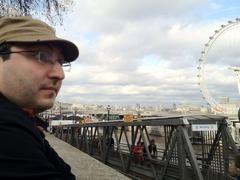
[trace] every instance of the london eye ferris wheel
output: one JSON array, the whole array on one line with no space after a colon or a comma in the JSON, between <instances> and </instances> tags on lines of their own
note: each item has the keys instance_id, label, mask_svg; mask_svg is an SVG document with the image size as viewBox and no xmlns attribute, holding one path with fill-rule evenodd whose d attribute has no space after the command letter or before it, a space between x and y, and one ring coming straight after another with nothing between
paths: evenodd
<instances>
[{"instance_id":1,"label":"london eye ferris wheel","mask_svg":"<svg viewBox=\"0 0 240 180\"><path fill-rule=\"evenodd\" d=\"M202 93L203 97L208 103L211 107L213 111L217 113L232 114L237 112L239 108L240 82L240 18L237 18L233 21L229 21L226 25L222 25L219 29L215 30L213 35L209 37L208 42L204 46L204 48L198 61L198 75L197 75L201 93ZM231 103L229 103L229 99L231 99Z\"/></svg>"}]
</instances>

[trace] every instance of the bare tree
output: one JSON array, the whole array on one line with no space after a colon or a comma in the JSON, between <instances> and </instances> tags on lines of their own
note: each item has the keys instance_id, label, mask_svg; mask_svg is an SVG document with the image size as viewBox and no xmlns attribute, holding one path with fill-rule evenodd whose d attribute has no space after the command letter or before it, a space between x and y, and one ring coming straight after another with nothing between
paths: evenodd
<instances>
[{"instance_id":1,"label":"bare tree","mask_svg":"<svg viewBox=\"0 0 240 180\"><path fill-rule=\"evenodd\" d=\"M34 16L38 16L46 18L49 22L55 25L58 24L62 24L64 14L68 12L68 9L71 4L72 6L73 0L0 0L0 16L18 16L22 15L27 16L31 15Z\"/></svg>"}]
</instances>

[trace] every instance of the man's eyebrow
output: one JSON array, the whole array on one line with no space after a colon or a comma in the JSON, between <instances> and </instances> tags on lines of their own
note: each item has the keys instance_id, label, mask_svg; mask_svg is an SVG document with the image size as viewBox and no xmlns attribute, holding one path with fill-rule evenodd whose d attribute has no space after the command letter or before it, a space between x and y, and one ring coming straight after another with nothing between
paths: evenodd
<instances>
[{"instance_id":1,"label":"man's eyebrow","mask_svg":"<svg viewBox=\"0 0 240 180\"><path fill-rule=\"evenodd\" d=\"M63 53L63 49L53 44L45 43L47 44L43 44L52 50L55 49L56 49L60 52L57 54L60 54L61 58L65 58Z\"/></svg>"}]
</instances>

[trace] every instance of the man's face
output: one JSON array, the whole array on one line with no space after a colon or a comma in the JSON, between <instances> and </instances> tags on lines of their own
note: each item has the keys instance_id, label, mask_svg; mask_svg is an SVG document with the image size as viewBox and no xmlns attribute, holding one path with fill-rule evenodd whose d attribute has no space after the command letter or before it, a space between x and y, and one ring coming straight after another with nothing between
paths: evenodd
<instances>
[{"instance_id":1,"label":"man's face","mask_svg":"<svg viewBox=\"0 0 240 180\"><path fill-rule=\"evenodd\" d=\"M33 50L39 51L46 52L52 55L51 59L55 61L56 59L56 62L52 64L40 62L38 58L39 57L29 52L15 53L11 53L9 59L4 61L0 57L0 92L5 96L11 101L16 104L22 108L32 109L36 114L52 107L61 85L64 78L64 73L62 68L58 61L63 58L63 57L59 49L53 46L49 45L33 45L29 46L25 45L13 45L11 48L11 52L22 51L29 51Z\"/></svg>"}]
</instances>

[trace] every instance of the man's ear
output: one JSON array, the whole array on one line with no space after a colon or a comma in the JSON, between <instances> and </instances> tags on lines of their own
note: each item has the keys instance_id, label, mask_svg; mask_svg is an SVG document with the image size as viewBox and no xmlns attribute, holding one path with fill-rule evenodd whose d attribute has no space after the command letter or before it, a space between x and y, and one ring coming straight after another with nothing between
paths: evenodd
<instances>
[{"instance_id":1,"label":"man's ear","mask_svg":"<svg viewBox=\"0 0 240 180\"><path fill-rule=\"evenodd\" d=\"M8 44L4 42L3 42L1 43L0 44L0 55L1 53L0 60L3 61L4 61L9 58L9 54L11 50L10 50L11 48L12 47Z\"/></svg>"},{"instance_id":2,"label":"man's ear","mask_svg":"<svg viewBox=\"0 0 240 180\"><path fill-rule=\"evenodd\" d=\"M2 54L6 54L10 52L10 45L4 42L2 43L0 43L0 51Z\"/></svg>"}]
</instances>

